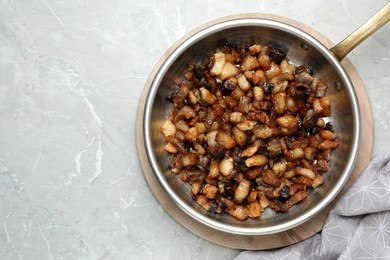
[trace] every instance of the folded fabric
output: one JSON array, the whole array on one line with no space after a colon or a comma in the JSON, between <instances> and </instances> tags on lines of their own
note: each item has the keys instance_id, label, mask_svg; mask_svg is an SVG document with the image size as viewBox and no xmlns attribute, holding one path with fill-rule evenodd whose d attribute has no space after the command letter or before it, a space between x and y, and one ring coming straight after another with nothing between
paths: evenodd
<instances>
[{"instance_id":1,"label":"folded fabric","mask_svg":"<svg viewBox=\"0 0 390 260\"><path fill-rule=\"evenodd\" d=\"M243 251L234 259L239 260L278 259L350 259L390 259L390 154L377 155L371 160L370 164L339 200L329 214L321 232L303 241L283 248L263 251Z\"/></svg>"}]
</instances>

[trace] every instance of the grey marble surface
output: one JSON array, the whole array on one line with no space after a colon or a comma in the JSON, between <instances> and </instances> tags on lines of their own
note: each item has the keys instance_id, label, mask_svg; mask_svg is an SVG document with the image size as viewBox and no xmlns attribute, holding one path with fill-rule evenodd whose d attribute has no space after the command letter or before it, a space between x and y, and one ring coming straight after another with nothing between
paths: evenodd
<instances>
[{"instance_id":1,"label":"grey marble surface","mask_svg":"<svg viewBox=\"0 0 390 260\"><path fill-rule=\"evenodd\" d=\"M0 0L0 245L0 259L233 259L240 251L213 244L194 235L181 226L166 213L151 193L143 176L137 155L135 140L136 109L145 82L154 65L169 46L189 31L206 22L222 16L246 12L272 13L301 21L317 30L334 42L339 42L388 1L382 0L363 0L327 1L295 0L153 1L118 0L98 1L73 0L61 1L44 0L38 1ZM372 106L375 128L374 153L389 149L390 89L390 24L362 44L348 56L359 72L367 89Z\"/></svg>"}]
</instances>

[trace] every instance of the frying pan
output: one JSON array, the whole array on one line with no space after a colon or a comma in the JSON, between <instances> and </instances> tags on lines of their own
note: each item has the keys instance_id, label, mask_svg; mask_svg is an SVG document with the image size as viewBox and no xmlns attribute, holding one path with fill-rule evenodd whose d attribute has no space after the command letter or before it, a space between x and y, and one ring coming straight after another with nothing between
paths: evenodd
<instances>
[{"instance_id":1,"label":"frying pan","mask_svg":"<svg viewBox=\"0 0 390 260\"><path fill-rule=\"evenodd\" d=\"M320 42L312 36L297 28L284 23L267 19L245 18L235 18L211 25L191 35L174 49L166 58L153 78L145 101L143 123L142 128L146 153L151 167L155 176L164 190L175 204L189 216L196 221L216 230L227 233L239 235L267 235L287 231L313 218L335 199L342 189L349 177L355 164L359 147L361 120L358 102L354 88L346 72L340 62L354 47L390 20L390 4L388 4L361 27L344 40L329 50ZM333 114L329 119L338 134L339 147L333 152L332 161L324 183L321 187L313 190L305 201L295 206L286 214L280 214L270 211L265 211L261 219L251 220L240 222L226 215L216 215L205 211L192 200L189 188L170 172L168 165L169 156L164 150L165 141L160 131L162 124L168 115L171 105L165 98L172 92L180 81L187 64L191 62L200 62L206 54L214 52L220 41L226 41L237 44L248 42L256 42L269 45L282 46L287 49L290 62L298 65L305 64L312 67L317 77L326 78L330 86L328 93L332 101Z\"/></svg>"}]
</instances>

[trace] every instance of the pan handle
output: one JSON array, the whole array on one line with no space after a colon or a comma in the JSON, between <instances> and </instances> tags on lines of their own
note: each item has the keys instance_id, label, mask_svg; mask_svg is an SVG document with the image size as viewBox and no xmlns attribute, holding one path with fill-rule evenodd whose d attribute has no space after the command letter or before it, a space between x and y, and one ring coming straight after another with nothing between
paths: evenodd
<instances>
[{"instance_id":1,"label":"pan handle","mask_svg":"<svg viewBox=\"0 0 390 260\"><path fill-rule=\"evenodd\" d=\"M367 21L350 35L329 50L334 54L339 61L340 61L351 51L364 40L390 21L390 2L389 2Z\"/></svg>"}]
</instances>

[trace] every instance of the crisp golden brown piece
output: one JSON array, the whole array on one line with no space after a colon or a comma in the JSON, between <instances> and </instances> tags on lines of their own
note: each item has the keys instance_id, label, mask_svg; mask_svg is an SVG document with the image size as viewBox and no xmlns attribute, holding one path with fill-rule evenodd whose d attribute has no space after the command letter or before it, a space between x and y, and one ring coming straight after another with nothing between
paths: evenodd
<instances>
[{"instance_id":1,"label":"crisp golden brown piece","mask_svg":"<svg viewBox=\"0 0 390 260\"><path fill-rule=\"evenodd\" d=\"M174 136L176 132L176 128L172 121L168 119L168 120L165 121L161 128L164 135L166 139L167 139L172 136Z\"/></svg>"},{"instance_id":2,"label":"crisp golden brown piece","mask_svg":"<svg viewBox=\"0 0 390 260\"><path fill-rule=\"evenodd\" d=\"M223 68L223 69L220 75L220 79L223 80L236 76L239 72L238 68L234 65L228 62L227 62Z\"/></svg>"},{"instance_id":3,"label":"crisp golden brown piece","mask_svg":"<svg viewBox=\"0 0 390 260\"><path fill-rule=\"evenodd\" d=\"M242 221L247 219L249 216L248 208L246 206L242 206L238 204L236 204L233 208L228 210L228 213L237 219Z\"/></svg>"},{"instance_id":4,"label":"crisp golden brown piece","mask_svg":"<svg viewBox=\"0 0 390 260\"><path fill-rule=\"evenodd\" d=\"M256 154L245 160L245 165L248 167L263 166L267 164L269 159L264 155L258 154Z\"/></svg>"},{"instance_id":5,"label":"crisp golden brown piece","mask_svg":"<svg viewBox=\"0 0 390 260\"><path fill-rule=\"evenodd\" d=\"M260 217L263 211L263 209L258 201L255 201L247 205L248 209L248 216L251 218L256 218Z\"/></svg>"},{"instance_id":6,"label":"crisp golden brown piece","mask_svg":"<svg viewBox=\"0 0 390 260\"><path fill-rule=\"evenodd\" d=\"M226 63L226 58L225 53L220 52L216 52L218 53L215 53L213 59L214 57L214 66L211 68L210 73L213 76L218 76L221 74L224 67Z\"/></svg>"},{"instance_id":7,"label":"crisp golden brown piece","mask_svg":"<svg viewBox=\"0 0 390 260\"><path fill-rule=\"evenodd\" d=\"M231 158L224 159L220 162L219 169L220 173L227 177L232 175L234 169L233 158L229 157Z\"/></svg>"},{"instance_id":8,"label":"crisp golden brown piece","mask_svg":"<svg viewBox=\"0 0 390 260\"><path fill-rule=\"evenodd\" d=\"M210 184L206 184L203 188L203 192L208 199L215 199L217 195L218 189L216 186Z\"/></svg>"},{"instance_id":9,"label":"crisp golden brown piece","mask_svg":"<svg viewBox=\"0 0 390 260\"><path fill-rule=\"evenodd\" d=\"M236 189L235 188L234 200L239 203L242 203L247 196L248 196L250 189L251 185L249 180L244 179L240 181Z\"/></svg>"},{"instance_id":10,"label":"crisp golden brown piece","mask_svg":"<svg viewBox=\"0 0 390 260\"><path fill-rule=\"evenodd\" d=\"M190 64L178 86L177 90L168 97L173 104L169 117L161 124L161 130L166 142L164 148L171 156L169 166L174 174L182 181L191 186L191 195L197 203L207 211L218 214L224 212L241 221L251 218L259 218L267 207L273 210L286 212L295 204L301 202L309 195L309 191L323 184L325 180L323 174L328 171L332 150L338 146L337 135L329 121L331 114L331 99L326 94L328 86L326 80L317 77L310 66L304 65L298 66L290 63L285 52L270 46L258 44L236 46L227 43L218 48L215 53L205 58L202 64Z\"/></svg>"}]
</instances>

